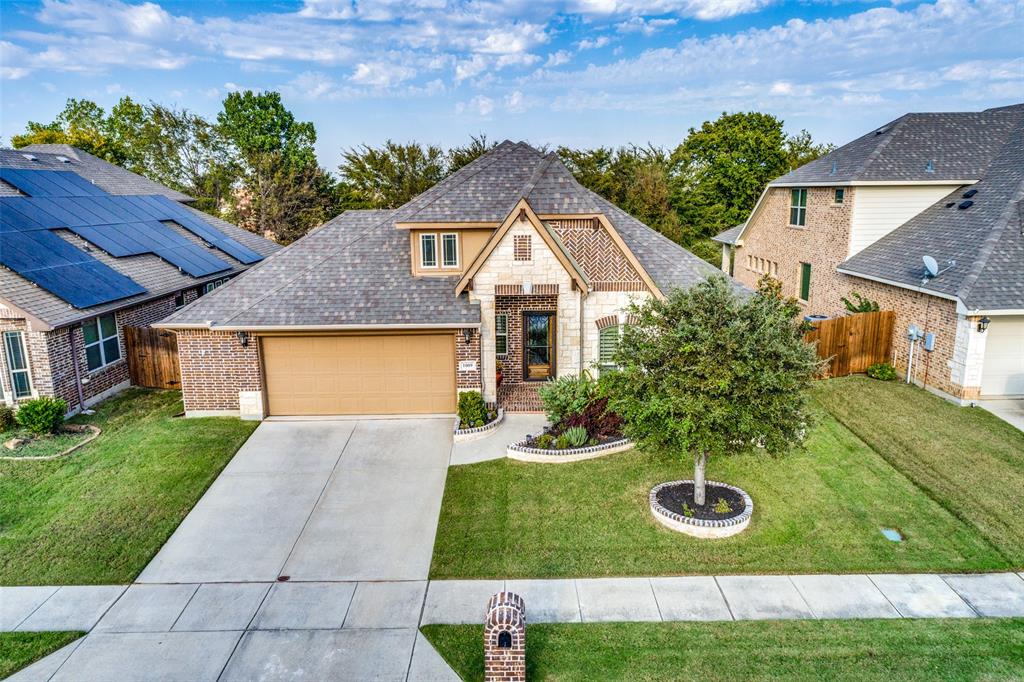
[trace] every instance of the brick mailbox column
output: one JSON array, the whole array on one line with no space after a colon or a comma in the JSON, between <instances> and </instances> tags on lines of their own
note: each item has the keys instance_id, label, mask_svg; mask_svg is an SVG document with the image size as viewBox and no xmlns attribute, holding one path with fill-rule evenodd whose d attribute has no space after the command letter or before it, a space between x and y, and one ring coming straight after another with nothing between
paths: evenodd
<instances>
[{"instance_id":1,"label":"brick mailbox column","mask_svg":"<svg viewBox=\"0 0 1024 682\"><path fill-rule=\"evenodd\" d=\"M526 668L525 653L526 631L525 605L522 596L509 592L501 592L492 596L488 602L484 630L485 682L526 682Z\"/></svg>"}]
</instances>

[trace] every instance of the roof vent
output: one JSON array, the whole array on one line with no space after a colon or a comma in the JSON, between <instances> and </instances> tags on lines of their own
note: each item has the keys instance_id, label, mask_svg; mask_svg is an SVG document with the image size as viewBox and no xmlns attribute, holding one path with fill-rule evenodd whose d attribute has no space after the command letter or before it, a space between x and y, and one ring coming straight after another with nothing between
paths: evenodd
<instances>
[{"instance_id":1,"label":"roof vent","mask_svg":"<svg viewBox=\"0 0 1024 682\"><path fill-rule=\"evenodd\" d=\"M30 161L37 161L38 159L36 156L28 153L24 153L25 154L22 154L23 158L24 158Z\"/></svg>"},{"instance_id":2,"label":"roof vent","mask_svg":"<svg viewBox=\"0 0 1024 682\"><path fill-rule=\"evenodd\" d=\"M55 158L61 163L70 163L71 161L68 157L60 155Z\"/></svg>"},{"instance_id":3,"label":"roof vent","mask_svg":"<svg viewBox=\"0 0 1024 682\"><path fill-rule=\"evenodd\" d=\"M887 132L888 132L889 128L887 127L878 128L875 132L876 135L881 135Z\"/></svg>"},{"instance_id":4,"label":"roof vent","mask_svg":"<svg viewBox=\"0 0 1024 682\"><path fill-rule=\"evenodd\" d=\"M950 208L956 205L956 204L955 200L954 202L949 202L945 204L946 209L947 208Z\"/></svg>"},{"instance_id":5,"label":"roof vent","mask_svg":"<svg viewBox=\"0 0 1024 682\"><path fill-rule=\"evenodd\" d=\"M835 175L837 171L837 162L833 159L831 166L830 175Z\"/></svg>"},{"instance_id":6,"label":"roof vent","mask_svg":"<svg viewBox=\"0 0 1024 682\"><path fill-rule=\"evenodd\" d=\"M958 208L962 210L970 207L973 205L973 201L969 200L968 200L961 202L958 206Z\"/></svg>"},{"instance_id":7,"label":"roof vent","mask_svg":"<svg viewBox=\"0 0 1024 682\"><path fill-rule=\"evenodd\" d=\"M926 165L925 172L928 173L934 173L935 171L935 167L934 162L933 160L929 160Z\"/></svg>"},{"instance_id":8,"label":"roof vent","mask_svg":"<svg viewBox=\"0 0 1024 682\"><path fill-rule=\"evenodd\" d=\"M964 199L969 199L977 194L977 189L970 189L962 195Z\"/></svg>"}]
</instances>

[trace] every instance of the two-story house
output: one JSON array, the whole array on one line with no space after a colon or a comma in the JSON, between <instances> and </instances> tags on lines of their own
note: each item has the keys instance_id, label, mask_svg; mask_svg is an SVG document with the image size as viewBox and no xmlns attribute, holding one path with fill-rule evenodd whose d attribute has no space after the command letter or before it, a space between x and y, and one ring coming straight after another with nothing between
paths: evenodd
<instances>
[{"instance_id":1,"label":"two-story house","mask_svg":"<svg viewBox=\"0 0 1024 682\"><path fill-rule=\"evenodd\" d=\"M1024 103L977 112L907 114L768 184L746 222L715 237L723 246L723 269L751 287L765 274L781 280L785 293L801 300L807 314L846 315L843 299L856 292L897 314L894 335L894 364L905 372L909 358L911 326L921 331L912 378L917 382L964 403L987 397L1012 397L1024 394Z\"/></svg>"},{"instance_id":2,"label":"two-story house","mask_svg":"<svg viewBox=\"0 0 1024 682\"><path fill-rule=\"evenodd\" d=\"M554 154L543 154L526 144L507 141L396 210L347 211L223 287L172 315L157 326L176 331L187 414L236 414L254 418L273 415L399 414L452 414L460 391L479 390L487 401L511 410L540 410L537 388L550 377L601 370L615 349L631 303L691 285L718 270L580 185Z\"/></svg>"}]
</instances>

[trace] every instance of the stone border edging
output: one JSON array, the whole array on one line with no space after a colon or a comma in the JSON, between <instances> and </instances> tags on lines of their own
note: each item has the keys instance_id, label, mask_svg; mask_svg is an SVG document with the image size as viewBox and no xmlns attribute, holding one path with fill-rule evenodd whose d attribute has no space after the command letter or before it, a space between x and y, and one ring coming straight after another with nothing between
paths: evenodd
<instances>
[{"instance_id":1,"label":"stone border edging","mask_svg":"<svg viewBox=\"0 0 1024 682\"><path fill-rule=\"evenodd\" d=\"M459 421L457 416L453 435L453 442L465 442L475 440L483 437L498 427L503 421L505 414L503 408L497 408L497 417L492 421L482 426L468 429L458 429Z\"/></svg>"},{"instance_id":2,"label":"stone border edging","mask_svg":"<svg viewBox=\"0 0 1024 682\"><path fill-rule=\"evenodd\" d=\"M737 516L726 519L697 519L672 512L657 501L657 494L662 488L694 482L691 479L660 483L649 492L650 509L656 520L663 525L673 530L696 537L712 539L728 537L739 533L749 525L753 510L752 499L745 491L735 486L716 481L706 481L706 485L723 487L739 493L744 501L745 507L742 513Z\"/></svg>"},{"instance_id":3,"label":"stone border edging","mask_svg":"<svg viewBox=\"0 0 1024 682\"><path fill-rule=\"evenodd\" d=\"M510 444L507 448L506 456L511 459L537 463L568 463L596 458L611 454L630 450L635 447L635 443L627 438L622 439L599 445L561 450L549 450L524 446L526 440Z\"/></svg>"},{"instance_id":4,"label":"stone border edging","mask_svg":"<svg viewBox=\"0 0 1024 682\"><path fill-rule=\"evenodd\" d=\"M28 457L8 456L0 456L0 460L5 461L42 461L58 459L67 456L96 439L102 432L100 428L91 424L81 425L85 430L92 431L92 435L81 442L60 453L53 455Z\"/></svg>"}]
</instances>

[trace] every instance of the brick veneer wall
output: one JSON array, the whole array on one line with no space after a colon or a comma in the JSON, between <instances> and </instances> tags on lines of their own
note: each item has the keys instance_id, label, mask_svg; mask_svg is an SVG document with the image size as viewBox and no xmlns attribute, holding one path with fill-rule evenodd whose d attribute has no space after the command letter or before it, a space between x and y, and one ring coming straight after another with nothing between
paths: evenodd
<instances>
[{"instance_id":1,"label":"brick veneer wall","mask_svg":"<svg viewBox=\"0 0 1024 682\"><path fill-rule=\"evenodd\" d=\"M594 291L647 291L642 279L613 241L611 237L598 220L589 218L587 219L573 219L553 220L548 222L565 244L570 253L583 270Z\"/></svg>"},{"instance_id":2,"label":"brick veneer wall","mask_svg":"<svg viewBox=\"0 0 1024 682\"><path fill-rule=\"evenodd\" d=\"M523 383L523 312L558 312L558 295L537 295L495 296L495 314L507 314L507 355L497 357L503 363L503 385ZM556 331L555 344L560 344Z\"/></svg>"},{"instance_id":3,"label":"brick veneer wall","mask_svg":"<svg viewBox=\"0 0 1024 682\"><path fill-rule=\"evenodd\" d=\"M470 342L466 343L462 330L456 334L455 341L455 353L457 389L461 391L470 390L482 391L481 376L480 337L480 330L474 329L471 334ZM459 363L465 361L474 361L476 369L472 370L459 370Z\"/></svg>"},{"instance_id":4,"label":"brick veneer wall","mask_svg":"<svg viewBox=\"0 0 1024 682\"><path fill-rule=\"evenodd\" d=\"M501 592L492 596L488 601L484 626L485 682L526 682L526 621L524 600L519 595L509 592ZM508 640L508 646L499 646L504 635Z\"/></svg>"},{"instance_id":5,"label":"brick veneer wall","mask_svg":"<svg viewBox=\"0 0 1024 682\"><path fill-rule=\"evenodd\" d=\"M258 338L250 337L248 345L244 348L233 332L212 332L208 330L177 330L179 359L182 376L183 401L187 412L206 411L237 411L239 407L239 391L261 391L261 370Z\"/></svg>"},{"instance_id":6,"label":"brick veneer wall","mask_svg":"<svg viewBox=\"0 0 1024 682\"><path fill-rule=\"evenodd\" d=\"M127 384L129 376L123 330L126 326L145 327L166 317L175 310L175 294L114 312L119 335L120 358L112 363L93 371L88 370L83 331L80 324L48 331L35 331L24 319L0 318L0 331L13 330L25 332L34 393L40 396L50 396L64 399L72 410L79 409L78 379L75 372L75 361L78 365L78 374L82 381L82 395L87 405L94 399L105 396L111 391ZM186 303L196 298L195 288L185 291ZM9 397L9 377L3 380L5 395ZM72 349L72 338L74 342L74 353Z\"/></svg>"},{"instance_id":7,"label":"brick veneer wall","mask_svg":"<svg viewBox=\"0 0 1024 682\"><path fill-rule=\"evenodd\" d=\"M847 258L853 205L856 200L856 188L847 187L842 205L833 202L834 187L810 187L808 193L805 227L789 227L790 188L771 188L743 238L743 246L737 250L734 266L734 277L754 289L764 273L749 264L749 258L761 258L776 265L771 274L783 283L783 294L798 297L801 261L811 265L811 289L805 312L833 315L845 310L840 298L850 294L849 282L842 281L835 268Z\"/></svg>"},{"instance_id":8,"label":"brick veneer wall","mask_svg":"<svg viewBox=\"0 0 1024 682\"><path fill-rule=\"evenodd\" d=\"M763 273L748 265L748 256L778 263L777 277L783 284L783 294L796 297L799 292L800 262L810 263L812 268L810 297L804 308L804 314L842 315L847 312L840 298L849 296L853 291L878 302L881 309L896 311L893 342L893 363L904 375L909 355L908 326L915 324L925 331L935 333L935 350L929 353L919 344L915 353L914 378L919 382L958 398L970 398L977 395L977 389L963 385L968 373L963 369L967 360L957 344L958 315L953 301L840 273L835 269L848 255L853 205L857 198L856 188L846 187L843 205L833 203L833 187L813 187L808 189L806 226L799 228L789 227L790 188L772 188L766 196L764 204L745 234L743 246L735 252L734 277L754 288Z\"/></svg>"}]
</instances>

